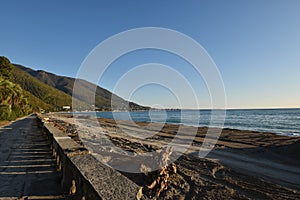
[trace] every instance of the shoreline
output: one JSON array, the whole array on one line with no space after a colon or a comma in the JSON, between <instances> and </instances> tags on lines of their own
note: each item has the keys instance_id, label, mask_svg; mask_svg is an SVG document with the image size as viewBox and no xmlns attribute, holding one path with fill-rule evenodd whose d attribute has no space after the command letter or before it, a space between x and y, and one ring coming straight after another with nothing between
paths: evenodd
<instances>
[{"instance_id":1,"label":"shoreline","mask_svg":"<svg viewBox=\"0 0 300 200\"><path fill-rule=\"evenodd\" d=\"M199 120L200 121L191 121L188 119L182 119L179 111L170 110L165 112L169 113L163 118L155 120L151 119L150 115L144 111L134 111L130 112L130 116L123 111L117 112L92 112L95 113L91 116L97 117L101 117L110 119L123 120L131 120L137 122L142 122L165 123L197 127L202 127L219 128L226 129L226 128L242 130L243 131L254 131L267 133L270 132L275 133L279 135L284 135L291 136L300 137L300 127L297 123L297 115L300 109L257 109L250 109L247 111L243 109L231 110L226 110L226 118L223 125L222 121L214 126L210 122L210 110L201 110L203 111ZM155 110L152 112L163 112L160 110ZM198 111L196 110L184 110L188 112L191 111ZM193 112L191 114L199 116L198 114ZM266 110L270 110L266 113L262 113L262 111L265 112ZM84 114L89 115L89 112ZM162 113L163 117L166 114ZM278 120L275 116L278 115ZM287 119L282 121L282 118ZM76 113L79 115L81 113ZM288 116L291 114L291 117Z\"/></svg>"}]
</instances>

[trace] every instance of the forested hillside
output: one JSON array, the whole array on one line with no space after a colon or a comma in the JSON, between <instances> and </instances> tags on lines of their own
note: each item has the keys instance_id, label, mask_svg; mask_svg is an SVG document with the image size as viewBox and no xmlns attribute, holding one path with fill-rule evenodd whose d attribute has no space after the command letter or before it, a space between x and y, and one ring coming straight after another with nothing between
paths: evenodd
<instances>
[{"instance_id":1,"label":"forested hillside","mask_svg":"<svg viewBox=\"0 0 300 200\"><path fill-rule=\"evenodd\" d=\"M63 110L63 106L71 106L72 104L72 97L64 92L50 86L40 81L26 72L16 67L13 71L13 78L14 82L20 84L22 88L30 93L35 97L36 97L36 102L32 106L40 108L47 111L59 111ZM79 101L75 99L80 105L85 106L85 103Z\"/></svg>"},{"instance_id":2,"label":"forested hillside","mask_svg":"<svg viewBox=\"0 0 300 200\"><path fill-rule=\"evenodd\" d=\"M14 67L6 57L2 56L0 58L0 120L13 120L19 117L26 115L32 111L32 107L29 104L29 98L28 93L27 93L22 89L20 85L13 82L12 77L12 71Z\"/></svg>"},{"instance_id":3,"label":"forested hillside","mask_svg":"<svg viewBox=\"0 0 300 200\"><path fill-rule=\"evenodd\" d=\"M50 111L62 111L65 106L71 107L74 102L82 110L93 110L93 109L105 111L116 110L125 110L128 104L130 110L142 110L149 109L149 107L141 106L133 102L129 102L103 88L84 80L77 80L80 93L73 95L73 86L76 79L64 76L60 76L40 70L36 71L20 65L10 63L9 59L1 55L0 60L0 120L12 120L18 117L23 116L31 112ZM95 97L95 105L89 105L86 101L86 97ZM112 98L113 96L113 109L111 104Z\"/></svg>"},{"instance_id":4,"label":"forested hillside","mask_svg":"<svg viewBox=\"0 0 300 200\"><path fill-rule=\"evenodd\" d=\"M111 99L113 95L113 101L114 101L113 105L115 110L121 110L125 109L125 105L129 104L130 110L144 110L149 109L149 107L145 107L137 104L133 102L129 102L107 90L89 82L84 80L77 80L78 82L77 87L79 87L77 91L82 92L73 96L80 102L84 102L88 97L95 96L95 106L99 110L103 110L107 111L111 110ZM41 82L71 96L73 95L73 86L76 79L70 77L60 76L41 70L33 70L24 66L15 64L15 70L18 74L20 70L28 74L37 79ZM93 109L94 107L91 107L91 105L86 105L81 107L84 109Z\"/></svg>"}]
</instances>

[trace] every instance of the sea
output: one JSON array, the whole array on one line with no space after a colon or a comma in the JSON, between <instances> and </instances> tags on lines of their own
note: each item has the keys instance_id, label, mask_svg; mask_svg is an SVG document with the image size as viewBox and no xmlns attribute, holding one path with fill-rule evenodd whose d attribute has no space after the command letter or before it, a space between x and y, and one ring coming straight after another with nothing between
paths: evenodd
<instances>
[{"instance_id":1,"label":"sea","mask_svg":"<svg viewBox=\"0 0 300 200\"><path fill-rule=\"evenodd\" d=\"M102 118L107 118L119 120L132 120L136 122L155 122L162 123L181 124L193 126L205 127L229 128L243 130L249 130L263 132L270 132L283 135L300 137L300 108L298 109L238 109L226 110L225 112L214 112L214 110L152 110L148 111L116 112L97 112L92 114ZM212 115L217 115L221 113L224 118L224 123L212 123ZM80 115L91 115L91 112L81 112ZM213 119L220 119L217 117L213 117Z\"/></svg>"}]
</instances>

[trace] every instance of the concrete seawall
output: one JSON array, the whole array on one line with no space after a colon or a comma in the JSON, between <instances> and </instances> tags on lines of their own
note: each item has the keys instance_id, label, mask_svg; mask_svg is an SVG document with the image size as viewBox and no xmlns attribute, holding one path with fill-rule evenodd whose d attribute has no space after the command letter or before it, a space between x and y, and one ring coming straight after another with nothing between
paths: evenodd
<instances>
[{"instance_id":1,"label":"concrete seawall","mask_svg":"<svg viewBox=\"0 0 300 200\"><path fill-rule=\"evenodd\" d=\"M38 120L40 125L50 142L52 153L56 160L57 170L61 172L61 184L64 190L67 191L71 199L77 199L81 200L86 199L138 199L137 195L140 189L138 185L133 182L117 171L103 164L95 158L81 145L75 141L64 132L46 121L44 121L42 116L38 116Z\"/></svg>"}]
</instances>

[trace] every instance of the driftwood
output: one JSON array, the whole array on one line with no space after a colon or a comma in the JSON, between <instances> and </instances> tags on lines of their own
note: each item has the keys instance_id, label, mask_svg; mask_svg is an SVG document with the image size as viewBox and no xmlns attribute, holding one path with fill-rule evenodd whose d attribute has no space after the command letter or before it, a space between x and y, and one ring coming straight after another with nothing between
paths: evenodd
<instances>
[{"instance_id":1,"label":"driftwood","mask_svg":"<svg viewBox=\"0 0 300 200\"><path fill-rule=\"evenodd\" d=\"M170 183L170 182L169 178L172 173L176 173L177 171L176 165L173 163L172 162L169 166L168 163L168 162L172 153L172 152L171 148L168 148L164 150L159 154L160 159L158 160L161 168L159 171L153 172L150 174L148 174L153 176L151 177L155 179L153 181L149 186L148 184L147 188L155 193L155 197L158 198L163 191L167 190L168 186Z\"/></svg>"}]
</instances>

